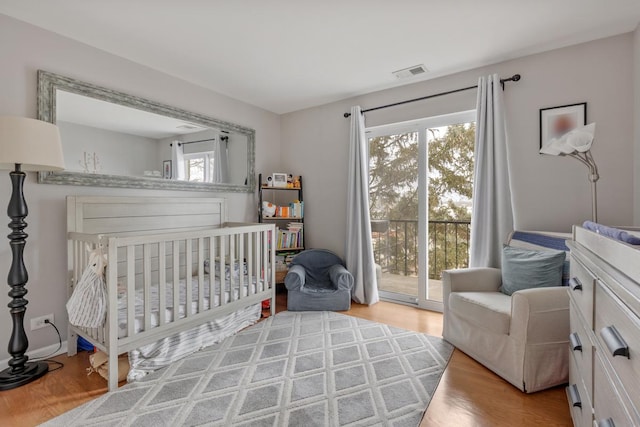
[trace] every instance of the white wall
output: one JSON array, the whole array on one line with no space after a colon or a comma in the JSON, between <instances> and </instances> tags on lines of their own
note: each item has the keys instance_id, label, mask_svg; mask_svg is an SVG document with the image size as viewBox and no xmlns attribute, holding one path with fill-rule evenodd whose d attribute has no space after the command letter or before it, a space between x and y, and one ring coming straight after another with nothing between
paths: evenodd
<instances>
[{"instance_id":1,"label":"white wall","mask_svg":"<svg viewBox=\"0 0 640 427\"><path fill-rule=\"evenodd\" d=\"M280 164L280 117L274 114L85 45L10 18L0 14L0 95L0 114L36 118L36 71L41 69L78 79L226 121L233 122L256 130L256 170L277 170ZM229 199L229 219L235 221L250 221L256 218L256 194L220 194L189 192L171 192L49 185L37 183L36 174L28 173L24 191L29 207L28 226L25 231L29 234L24 255L29 275L27 298L29 302L25 322L31 350L58 342L52 328L29 332L30 318L54 312L56 324L65 338L66 334L66 222L65 195L174 196L178 197L221 196ZM8 286L3 291L0 284L0 360L8 358L6 350L11 331L11 320L8 310ZM11 255L7 241L0 245L0 274L5 278L10 266ZM0 203L8 203L11 191L8 173L0 181Z\"/></svg>"},{"instance_id":2,"label":"white wall","mask_svg":"<svg viewBox=\"0 0 640 427\"><path fill-rule=\"evenodd\" d=\"M586 167L574 159L539 155L539 109L587 101L587 122L597 122L596 139L592 151L602 176L598 184L599 206L599 221L606 224L631 224L633 217L633 131L632 60L633 34L618 36L522 58L445 77L369 94L330 104L287 114L282 117L282 154L284 170L304 176L306 238L309 246L327 248L343 254L344 248L349 120L342 117L354 105L360 105L363 109L469 86L476 84L479 76L497 73L504 78L520 72L522 80L516 83L507 83L505 94L510 139L509 144L516 226L520 229L569 231L572 225L591 218L590 190ZM365 114L368 126L443 114L475 108L476 91L472 90Z\"/></svg>"},{"instance_id":3,"label":"white wall","mask_svg":"<svg viewBox=\"0 0 640 427\"><path fill-rule=\"evenodd\" d=\"M154 139L122 133L69 122L56 121L63 142L63 152L65 163L65 170L80 172L85 172L85 152L93 159L94 153L97 159L97 166L91 162L87 167L88 173L93 173L95 167L98 173L114 175L135 176L142 177L147 170L162 170L162 162L157 160L159 143Z\"/></svg>"}]
</instances>

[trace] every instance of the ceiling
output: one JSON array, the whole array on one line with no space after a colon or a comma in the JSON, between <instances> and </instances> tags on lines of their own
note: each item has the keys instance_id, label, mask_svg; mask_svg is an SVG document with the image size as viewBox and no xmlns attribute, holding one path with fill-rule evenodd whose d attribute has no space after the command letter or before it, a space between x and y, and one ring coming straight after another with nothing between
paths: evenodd
<instances>
[{"instance_id":1,"label":"ceiling","mask_svg":"<svg viewBox=\"0 0 640 427\"><path fill-rule=\"evenodd\" d=\"M393 0L117 0L102 1L88 0L0 0L0 13L13 17L245 102L281 114L383 89L437 77L526 55L634 30L640 21L640 0ZM429 73L399 81L391 72L424 63Z\"/></svg>"}]
</instances>

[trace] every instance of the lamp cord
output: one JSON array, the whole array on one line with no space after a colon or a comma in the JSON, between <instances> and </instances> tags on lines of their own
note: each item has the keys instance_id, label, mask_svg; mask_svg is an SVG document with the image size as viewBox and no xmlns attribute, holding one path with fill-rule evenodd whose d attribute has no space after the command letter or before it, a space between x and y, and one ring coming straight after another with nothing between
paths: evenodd
<instances>
[{"instance_id":1,"label":"lamp cord","mask_svg":"<svg viewBox=\"0 0 640 427\"><path fill-rule=\"evenodd\" d=\"M43 361L52 364L56 365L56 367L52 369L50 368L47 372L52 372L60 369L65 366L63 363L49 358L57 353L61 349L62 345L61 335L58 329L55 324L51 322L47 319L45 319L45 323L50 325L54 328L57 333L59 340L58 348L48 355L37 358L31 359L33 361Z\"/></svg>"}]
</instances>

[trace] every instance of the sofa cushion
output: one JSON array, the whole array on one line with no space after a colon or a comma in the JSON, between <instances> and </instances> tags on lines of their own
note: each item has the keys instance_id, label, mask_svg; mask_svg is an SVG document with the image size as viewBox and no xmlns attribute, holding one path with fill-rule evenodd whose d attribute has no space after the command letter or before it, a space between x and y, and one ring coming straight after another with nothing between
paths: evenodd
<instances>
[{"instance_id":1,"label":"sofa cushion","mask_svg":"<svg viewBox=\"0 0 640 427\"><path fill-rule=\"evenodd\" d=\"M511 297L499 292L454 292L449 295L449 309L457 315L472 323L478 327L500 334L509 334L511 311Z\"/></svg>"},{"instance_id":2,"label":"sofa cushion","mask_svg":"<svg viewBox=\"0 0 640 427\"><path fill-rule=\"evenodd\" d=\"M541 250L553 249L561 251L565 251L566 255L563 265L562 276L562 285L567 287L570 277L570 262L569 249L565 242L572 239L572 233L546 232L513 231L509 237L508 242L509 246L522 248L526 249Z\"/></svg>"},{"instance_id":3,"label":"sofa cushion","mask_svg":"<svg viewBox=\"0 0 640 427\"><path fill-rule=\"evenodd\" d=\"M505 245L503 248L502 261L502 284L500 291L507 295L510 295L519 290L540 287L560 286L562 282L563 263L565 262L566 255L564 251L550 250L542 250L542 251L519 248Z\"/></svg>"}]
</instances>

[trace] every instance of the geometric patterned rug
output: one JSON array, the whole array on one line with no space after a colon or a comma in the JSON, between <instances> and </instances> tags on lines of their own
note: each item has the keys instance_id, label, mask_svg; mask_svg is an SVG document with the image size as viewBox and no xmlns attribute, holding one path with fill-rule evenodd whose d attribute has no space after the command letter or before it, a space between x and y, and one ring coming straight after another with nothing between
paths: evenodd
<instances>
[{"instance_id":1,"label":"geometric patterned rug","mask_svg":"<svg viewBox=\"0 0 640 427\"><path fill-rule=\"evenodd\" d=\"M419 424L454 348L442 339L332 312L281 312L244 330L220 343L193 354L134 383L128 384L47 422L43 426L200 426L415 426Z\"/></svg>"}]
</instances>

